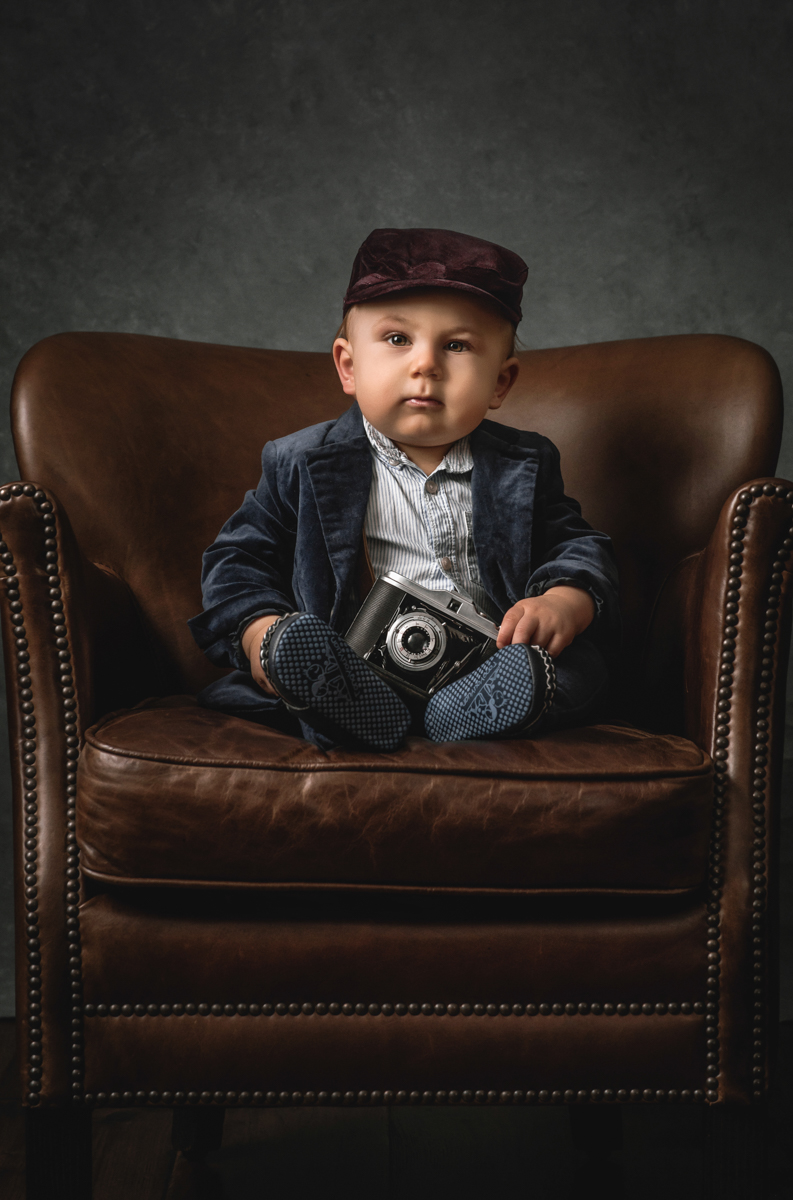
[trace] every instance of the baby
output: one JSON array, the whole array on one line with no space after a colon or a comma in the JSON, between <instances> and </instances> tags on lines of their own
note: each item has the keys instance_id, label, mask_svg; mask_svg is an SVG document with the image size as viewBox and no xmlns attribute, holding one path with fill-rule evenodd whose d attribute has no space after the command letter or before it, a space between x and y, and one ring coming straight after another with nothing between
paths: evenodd
<instances>
[{"instance_id":1,"label":"baby","mask_svg":"<svg viewBox=\"0 0 793 1200\"><path fill-rule=\"evenodd\" d=\"M558 452L549 439L485 420L507 397L520 369L513 349L527 267L515 253L480 239L442 229L374 230L358 251L344 303L344 320L331 352L342 386L354 403L343 416L264 445L261 482L226 523L203 559L204 612L189 622L196 641L214 663L238 668L202 692L201 703L293 732L301 731L317 745L395 750L410 730L438 741L514 737L584 721L594 712L607 687L606 655L618 636L617 574L609 539L586 524L578 504L564 494ZM343 638L372 578L393 570L434 591L458 591L499 624L496 652L471 673L441 688L420 707L353 651Z\"/></svg>"}]
</instances>

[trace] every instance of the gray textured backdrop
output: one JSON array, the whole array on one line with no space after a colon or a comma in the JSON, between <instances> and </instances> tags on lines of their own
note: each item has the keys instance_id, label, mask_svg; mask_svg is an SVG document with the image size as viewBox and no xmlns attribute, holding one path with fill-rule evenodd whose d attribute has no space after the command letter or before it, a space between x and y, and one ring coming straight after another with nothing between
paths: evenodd
<instances>
[{"instance_id":1,"label":"gray textured backdrop","mask_svg":"<svg viewBox=\"0 0 793 1200\"><path fill-rule=\"evenodd\" d=\"M36 340L63 329L121 330L268 347L324 349L330 344L354 251L371 228L383 225L448 226L502 242L522 254L531 266L521 338L532 347L680 332L723 332L753 339L772 351L788 381L793 378L791 154L793 4L736 0L450 0L446 2L354 0L117 0L38 0L5 20L0 63L7 96L2 124L2 261L0 370L6 395L17 359ZM1 866L0 1014L11 1012L9 867ZM6 420L0 432L2 476L17 477ZM779 472L793 475L793 441L789 432ZM7 821L7 774L3 771L2 816Z\"/></svg>"}]
</instances>

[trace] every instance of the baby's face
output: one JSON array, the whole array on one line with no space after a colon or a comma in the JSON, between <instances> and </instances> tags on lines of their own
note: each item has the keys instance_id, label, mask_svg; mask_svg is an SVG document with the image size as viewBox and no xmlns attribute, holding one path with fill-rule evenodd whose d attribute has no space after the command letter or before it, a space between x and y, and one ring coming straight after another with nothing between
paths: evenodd
<instances>
[{"instance_id":1,"label":"baby's face","mask_svg":"<svg viewBox=\"0 0 793 1200\"><path fill-rule=\"evenodd\" d=\"M509 356L512 333L509 323L465 293L446 289L427 289L398 294L356 306L350 313L347 339L337 339L332 350L345 393L354 396L368 422L400 446L433 447L450 445L474 430L489 410L500 407L518 372L517 358Z\"/></svg>"}]
</instances>

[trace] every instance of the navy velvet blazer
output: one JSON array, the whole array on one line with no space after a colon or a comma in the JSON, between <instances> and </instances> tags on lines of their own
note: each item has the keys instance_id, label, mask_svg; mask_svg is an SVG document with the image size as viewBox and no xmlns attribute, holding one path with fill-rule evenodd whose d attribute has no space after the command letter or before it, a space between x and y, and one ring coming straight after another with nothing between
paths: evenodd
<instances>
[{"instance_id":1,"label":"navy velvet blazer","mask_svg":"<svg viewBox=\"0 0 793 1200\"><path fill-rule=\"evenodd\" d=\"M232 711L268 710L278 703L255 686L238 639L247 622L259 615L297 611L313 612L344 634L355 613L357 572L372 472L370 447L357 403L341 416L264 445L261 479L256 490L247 493L240 509L229 518L204 556L202 580L204 612L189 621L194 638L213 663L239 668L204 692L205 703ZM503 613L520 598L539 594L562 581L586 589L596 600L597 614L588 633L606 650L615 647L619 634L617 571L609 537L592 529L581 515L579 503L564 494L558 449L547 438L484 420L469 437L473 456L472 489L473 533L482 584L498 610Z\"/></svg>"}]
</instances>

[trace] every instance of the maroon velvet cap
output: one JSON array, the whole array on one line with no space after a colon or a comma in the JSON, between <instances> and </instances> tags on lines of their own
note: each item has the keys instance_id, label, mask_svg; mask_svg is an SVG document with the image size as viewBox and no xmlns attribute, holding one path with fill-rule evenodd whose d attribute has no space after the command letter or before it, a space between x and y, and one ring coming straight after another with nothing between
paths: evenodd
<instances>
[{"instance_id":1,"label":"maroon velvet cap","mask_svg":"<svg viewBox=\"0 0 793 1200\"><path fill-rule=\"evenodd\" d=\"M353 265L349 286L344 298L344 314L353 305L398 292L421 287L456 288L493 301L516 326L523 316L520 305L528 267L518 255L498 245L469 235L442 229L377 229L370 234L359 249Z\"/></svg>"}]
</instances>

